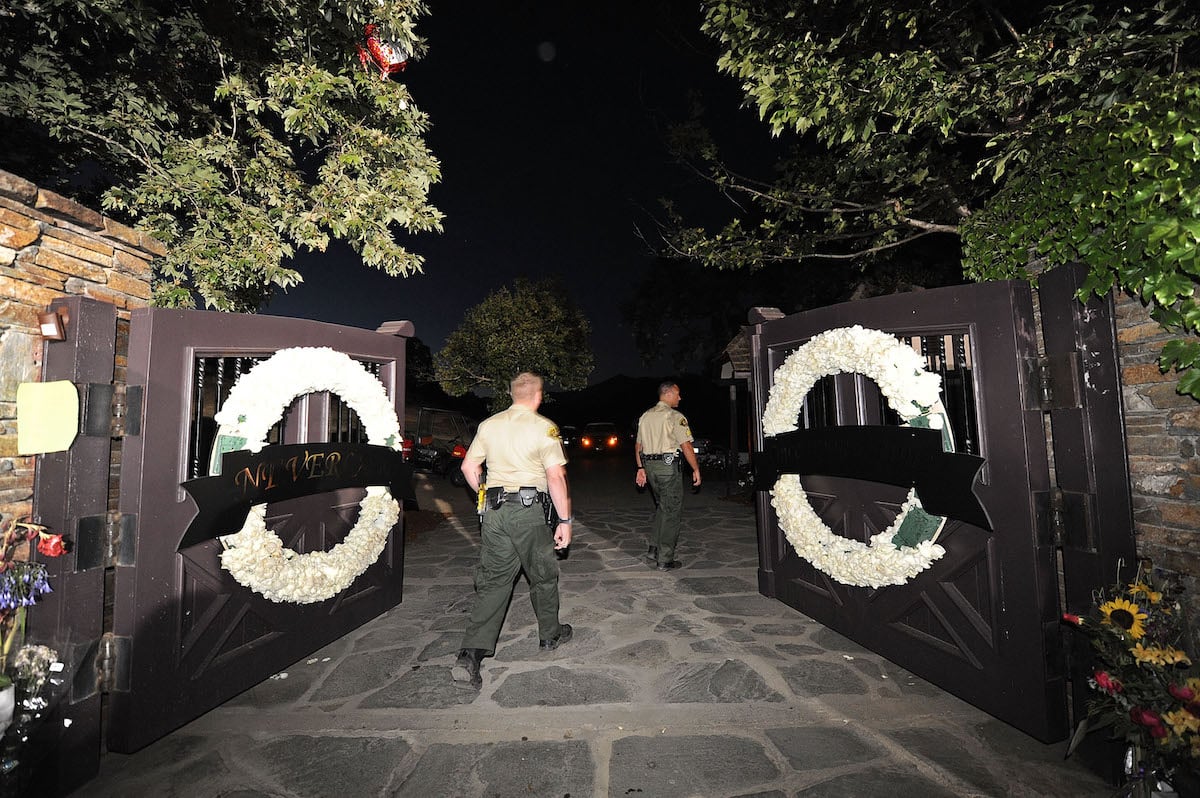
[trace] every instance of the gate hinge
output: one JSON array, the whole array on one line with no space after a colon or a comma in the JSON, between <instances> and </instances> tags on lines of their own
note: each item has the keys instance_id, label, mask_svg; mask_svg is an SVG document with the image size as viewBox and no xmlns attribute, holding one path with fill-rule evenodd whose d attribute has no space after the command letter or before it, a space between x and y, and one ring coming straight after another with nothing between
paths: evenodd
<instances>
[{"instance_id":1,"label":"gate hinge","mask_svg":"<svg viewBox=\"0 0 1200 798\"><path fill-rule=\"evenodd\" d=\"M128 692L130 685L130 660L132 641L131 637L117 636L108 631L98 639L77 647L79 666L72 679L71 703L77 703L98 693Z\"/></svg>"},{"instance_id":2,"label":"gate hinge","mask_svg":"<svg viewBox=\"0 0 1200 798\"><path fill-rule=\"evenodd\" d=\"M82 572L97 567L126 566L135 564L135 551L137 524L137 515L111 512L104 514L79 517L75 545L75 571Z\"/></svg>"},{"instance_id":3,"label":"gate hinge","mask_svg":"<svg viewBox=\"0 0 1200 798\"><path fill-rule=\"evenodd\" d=\"M111 383L88 383L80 386L82 394L82 413L81 434L93 437L121 438L127 435L140 435L141 431L143 387L138 385L118 386Z\"/></svg>"},{"instance_id":4,"label":"gate hinge","mask_svg":"<svg viewBox=\"0 0 1200 798\"><path fill-rule=\"evenodd\" d=\"M1061 354L1024 359L1025 383L1025 410L1038 409L1044 411L1077 408L1082 407L1081 373L1077 351Z\"/></svg>"},{"instance_id":5,"label":"gate hinge","mask_svg":"<svg viewBox=\"0 0 1200 798\"><path fill-rule=\"evenodd\" d=\"M1037 542L1039 546L1065 547L1083 551L1094 551L1096 522L1095 515L1095 498L1093 494L1066 490L1056 487L1048 491L1034 493L1037 522Z\"/></svg>"}]
</instances>

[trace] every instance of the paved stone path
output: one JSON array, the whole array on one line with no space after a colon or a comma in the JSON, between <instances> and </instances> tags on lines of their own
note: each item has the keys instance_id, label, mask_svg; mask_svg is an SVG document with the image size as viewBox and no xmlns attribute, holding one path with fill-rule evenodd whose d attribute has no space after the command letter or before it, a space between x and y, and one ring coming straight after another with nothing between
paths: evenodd
<instances>
[{"instance_id":1,"label":"paved stone path","mask_svg":"<svg viewBox=\"0 0 1200 798\"><path fill-rule=\"evenodd\" d=\"M673 798L677 796L784 798L802 796L1105 796L1112 790L1073 761L1062 761L1062 745L1044 746L756 591L755 517L750 507L712 497L689 499L680 551L683 569L658 573L643 560L647 509L593 511L582 507L569 557L561 562L562 618L575 627L574 640L551 653L541 653L524 580L519 582L495 657L484 660L481 692L453 684L449 672L470 607L477 540L473 515L453 516L406 544L404 601L398 607L135 755L105 755L100 776L76 794L81 796L276 797L370 796L504 798L519 796Z\"/></svg>"}]
</instances>

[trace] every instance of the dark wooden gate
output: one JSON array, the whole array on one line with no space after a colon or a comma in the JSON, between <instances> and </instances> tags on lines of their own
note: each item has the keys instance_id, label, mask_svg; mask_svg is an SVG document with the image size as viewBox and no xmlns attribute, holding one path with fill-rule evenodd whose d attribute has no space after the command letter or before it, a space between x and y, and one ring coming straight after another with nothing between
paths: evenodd
<instances>
[{"instance_id":1,"label":"dark wooden gate","mask_svg":"<svg viewBox=\"0 0 1200 798\"><path fill-rule=\"evenodd\" d=\"M61 741L84 753L82 768L58 756L59 766L78 772L40 780L57 793L87 779L101 745L117 753L137 750L399 603L402 594L403 514L379 560L337 597L315 604L273 603L237 583L220 565L216 539L180 549L180 541L198 508L179 484L206 473L215 430L212 418L240 374L281 348L321 345L349 355L379 377L402 420L407 322L386 333L278 317L148 309L133 311L128 334L127 393L121 436L119 499L107 503L109 428L79 438L68 453L43 456L34 503L43 520L77 540L74 559L52 575L56 591L38 638L70 651L73 684L60 712L73 720ZM363 489L346 489L269 505L268 525L289 547L301 552L327 550L342 539L355 521ZM49 376L106 384L112 397L114 314L99 303L75 300L72 316L78 332L48 351ZM365 442L357 416L336 397L321 392L296 399L273 434L272 443ZM90 499L75 496L75 483L85 486ZM110 622L101 629L102 610L108 602Z\"/></svg>"},{"instance_id":2,"label":"dark wooden gate","mask_svg":"<svg viewBox=\"0 0 1200 798\"><path fill-rule=\"evenodd\" d=\"M1133 561L1132 522L1110 301L1081 304L1070 294L1078 273L1067 270L1043 276L1042 303L1047 356L1040 357L1032 291L1027 283L1016 281L939 289L837 305L758 324L752 336L757 447L764 447L761 419L777 367L805 341L824 330L856 324L889 332L914 344L943 377L943 401L955 428L958 450L985 458L974 491L993 523L991 531L950 518L939 539L947 554L904 585L875 589L844 586L797 556L781 531L765 485L758 485L760 589L933 683L1045 742L1068 735L1067 666L1060 617L1060 546L1067 546L1067 584L1075 595L1100 585L1120 557ZM801 480L818 515L837 533L862 542L891 523L909 488L841 477L809 476ZM876 386L864 376L844 374L823 379L807 398L799 423L802 428L893 423ZM1059 485L1052 484L1047 451L1046 412L1053 418Z\"/></svg>"},{"instance_id":3,"label":"dark wooden gate","mask_svg":"<svg viewBox=\"0 0 1200 798\"><path fill-rule=\"evenodd\" d=\"M137 518L136 563L116 568L113 633L119 645L130 646L127 672L110 698L106 738L109 751L134 751L397 604L401 599L403 535L394 533L380 560L337 597L311 606L269 602L236 582L219 565L219 543L213 540L177 552L179 541L196 508L178 486L197 473L195 463L207 463L207 451L189 451L188 442L203 436L196 427L206 375L199 365L206 356L266 356L286 346L326 346L375 365L402 419L405 340L362 330L282 318L181 311L135 310L131 322L129 368L131 386L144 375L142 434L126 440L122 464L120 514ZM295 500L274 507L267 522L288 546L302 552L331 548L353 524L361 491L341 491L332 495ZM281 443L321 442L331 439L331 404L327 393L300 398L284 424Z\"/></svg>"}]
</instances>

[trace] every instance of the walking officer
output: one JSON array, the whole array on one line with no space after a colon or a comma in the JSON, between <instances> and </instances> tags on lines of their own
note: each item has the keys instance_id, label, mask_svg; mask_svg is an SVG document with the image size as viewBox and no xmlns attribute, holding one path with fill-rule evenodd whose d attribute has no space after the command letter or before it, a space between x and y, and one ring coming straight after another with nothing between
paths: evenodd
<instances>
[{"instance_id":1,"label":"walking officer","mask_svg":"<svg viewBox=\"0 0 1200 798\"><path fill-rule=\"evenodd\" d=\"M541 650L549 651L572 639L572 627L559 621L559 573L555 550L567 549L573 533L564 455L558 430L553 422L537 413L543 397L543 382L540 376L525 371L510 381L511 407L482 421L460 468L472 490L479 491L485 461L487 471L480 560L475 572L475 601L451 678L481 688L480 660L493 654L518 575L523 568L529 582L529 595L537 619Z\"/></svg>"},{"instance_id":2,"label":"walking officer","mask_svg":"<svg viewBox=\"0 0 1200 798\"><path fill-rule=\"evenodd\" d=\"M692 485L698 487L701 483L701 474L692 443L693 438L686 418L676 409L681 399L679 385L672 381L664 381L658 386L658 403L639 418L635 451L637 471L635 481L640 488L649 485L657 506L648 556L655 560L658 570L671 570L682 565L674 557L680 531L683 491L680 461L685 459L692 470Z\"/></svg>"}]
</instances>

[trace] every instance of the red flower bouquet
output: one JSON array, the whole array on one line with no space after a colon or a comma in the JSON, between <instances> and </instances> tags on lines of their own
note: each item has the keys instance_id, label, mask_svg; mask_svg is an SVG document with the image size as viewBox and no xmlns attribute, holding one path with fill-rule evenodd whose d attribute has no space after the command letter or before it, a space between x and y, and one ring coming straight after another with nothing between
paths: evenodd
<instances>
[{"instance_id":1,"label":"red flower bouquet","mask_svg":"<svg viewBox=\"0 0 1200 798\"><path fill-rule=\"evenodd\" d=\"M1088 637L1095 654L1095 670L1088 682L1094 693L1083 729L1111 728L1115 738L1127 741L1126 775L1130 794L1149 794L1158 784L1191 767L1200 755L1200 684L1187 651L1187 636L1178 584L1152 577L1148 564L1143 564L1132 583L1116 585L1097 593L1092 611L1085 615L1063 614L1063 621Z\"/></svg>"}]
</instances>

